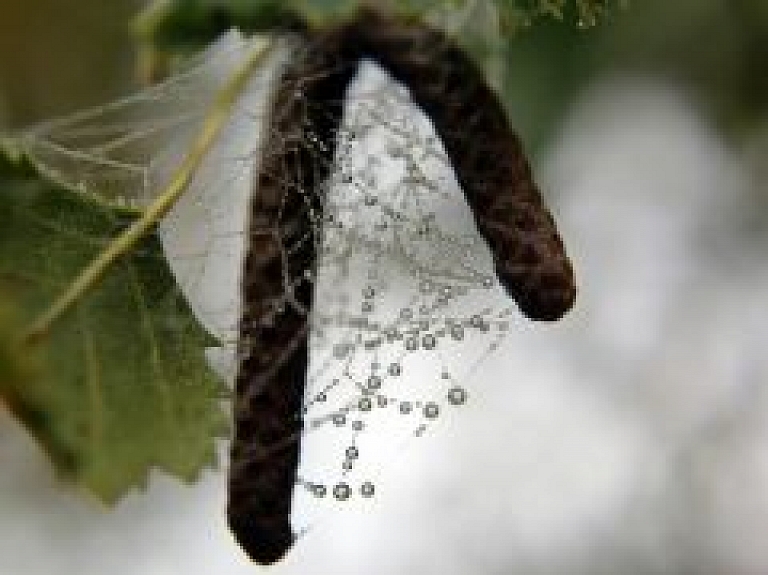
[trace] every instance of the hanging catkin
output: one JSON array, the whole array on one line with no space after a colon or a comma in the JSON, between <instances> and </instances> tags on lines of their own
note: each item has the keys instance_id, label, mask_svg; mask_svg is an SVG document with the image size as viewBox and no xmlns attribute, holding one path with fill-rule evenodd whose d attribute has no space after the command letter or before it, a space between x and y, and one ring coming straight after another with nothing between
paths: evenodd
<instances>
[{"instance_id":1,"label":"hanging catkin","mask_svg":"<svg viewBox=\"0 0 768 575\"><path fill-rule=\"evenodd\" d=\"M244 314L240 326L240 360L234 409L235 435L231 452L228 513L230 525L241 546L258 563L267 564L279 560L295 540L290 521L292 493L296 483L302 427L302 407L308 362L309 315L313 302L313 281L322 215L324 186L333 166L337 132L342 119L345 94L362 57L374 59L408 87L416 104L429 116L446 149L480 231L490 246L500 281L528 317L539 320L557 320L571 307L575 296L573 274L555 225L533 180L527 159L498 99L486 83L482 73L456 45L439 32L421 24L405 24L368 9L360 11L353 21L328 29L305 33L306 47L284 75L276 92L253 198L244 279Z\"/></svg>"},{"instance_id":2,"label":"hanging catkin","mask_svg":"<svg viewBox=\"0 0 768 575\"><path fill-rule=\"evenodd\" d=\"M278 560L292 544L294 536L289 523L291 500L297 472L302 424L301 412L308 361L309 314L313 300L313 280L316 262L316 233L322 221L322 186L332 166L335 147L335 135L342 116L345 91L354 74L357 64L338 60L336 54L325 51L322 45L310 42L282 78L277 89L252 202L243 291L244 313L240 326L239 365L234 406L235 434L231 449L228 512L229 525L244 550L258 563L267 564Z\"/></svg>"},{"instance_id":3,"label":"hanging catkin","mask_svg":"<svg viewBox=\"0 0 768 575\"><path fill-rule=\"evenodd\" d=\"M408 88L414 100L431 119L444 145L481 233L489 244L499 279L525 315L534 320L555 320L563 316L572 306L576 292L572 268L553 220L532 177L531 170L519 139L511 127L499 99L486 82L483 73L456 44L440 32L420 24L406 24L370 9L361 11L355 20L340 27L336 32L344 58L350 60L368 57L377 61Z\"/></svg>"}]
</instances>

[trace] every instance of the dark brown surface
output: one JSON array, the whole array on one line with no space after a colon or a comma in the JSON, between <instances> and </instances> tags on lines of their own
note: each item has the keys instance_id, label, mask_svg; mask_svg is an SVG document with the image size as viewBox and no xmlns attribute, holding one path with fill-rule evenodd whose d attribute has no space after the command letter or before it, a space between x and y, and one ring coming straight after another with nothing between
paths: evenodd
<instances>
[{"instance_id":1,"label":"dark brown surface","mask_svg":"<svg viewBox=\"0 0 768 575\"><path fill-rule=\"evenodd\" d=\"M553 220L532 177L531 170L519 139L512 129L499 99L486 83L483 74L457 45L440 32L418 24L403 24L372 10L363 10L357 19L338 30L339 42L347 59L373 58L408 87L414 100L430 117L450 157L459 181L482 234L492 251L499 279L525 315L534 320L557 320L572 307L576 292L572 268Z\"/></svg>"},{"instance_id":2,"label":"dark brown surface","mask_svg":"<svg viewBox=\"0 0 768 575\"><path fill-rule=\"evenodd\" d=\"M302 423L301 412L308 359L308 311L312 306L317 237L315 231L322 216L321 190L333 160L336 130L341 120L345 92L357 65L342 62L315 43L302 52L283 78L277 91L251 211L250 238L244 273L244 314L240 328L240 366L236 381L236 396L234 406L235 434L231 450L228 514L230 526L242 547L256 563L268 564L279 560L294 541L289 521L291 500L296 479ZM292 296L286 297L286 285L292 286Z\"/></svg>"},{"instance_id":3,"label":"dark brown surface","mask_svg":"<svg viewBox=\"0 0 768 575\"><path fill-rule=\"evenodd\" d=\"M420 25L403 25L370 11L362 11L356 20L339 27L313 33L311 40L284 76L277 91L251 210L250 240L244 275L244 315L240 328L240 365L236 383L235 436L232 444L228 514L230 525L240 544L253 560L264 565L278 561L293 543L294 535L290 524L291 498L296 481L302 424L301 413L308 359L308 313L312 306L317 234L322 217L322 189L334 160L335 135L342 118L345 93L361 58L372 57L409 88L415 101L429 115L449 155L481 232L491 246L500 280L528 317L540 320L558 319L571 307L575 294L572 270L552 218L543 203L519 141L509 125L499 100L485 83L483 75L456 46L439 33Z\"/></svg>"}]
</instances>

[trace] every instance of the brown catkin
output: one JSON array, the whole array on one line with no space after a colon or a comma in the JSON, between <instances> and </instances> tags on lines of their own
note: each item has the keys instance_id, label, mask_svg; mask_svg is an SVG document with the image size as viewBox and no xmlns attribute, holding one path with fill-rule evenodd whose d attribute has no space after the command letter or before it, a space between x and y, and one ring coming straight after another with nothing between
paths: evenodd
<instances>
[{"instance_id":1,"label":"brown catkin","mask_svg":"<svg viewBox=\"0 0 768 575\"><path fill-rule=\"evenodd\" d=\"M296 482L302 424L301 413L308 361L308 313L313 303L313 278L316 262L316 231L322 218L322 185L329 175L335 149L335 135L342 117L345 92L357 65L342 61L316 43L311 43L282 77L275 98L252 201L243 290L244 312L240 325L239 364L234 405L235 434L231 449L228 512L229 525L241 546L257 563L270 564L281 558L295 539L289 522L292 493Z\"/></svg>"},{"instance_id":2,"label":"brown catkin","mask_svg":"<svg viewBox=\"0 0 768 575\"><path fill-rule=\"evenodd\" d=\"M572 268L553 220L532 177L531 170L519 139L511 127L499 98L487 84L482 72L456 44L439 31L420 24L406 24L371 9L364 9L353 22L340 26L337 31L345 58L352 60L367 57L375 60L408 87L414 100L430 118L446 149L481 233L489 244L500 281L525 315L534 320L557 320L572 307L576 292Z\"/></svg>"},{"instance_id":3,"label":"brown catkin","mask_svg":"<svg viewBox=\"0 0 768 575\"><path fill-rule=\"evenodd\" d=\"M279 560L294 542L290 520L292 493L296 483L302 427L302 407L308 362L308 314L312 309L317 236L322 221L323 189L334 161L336 134L341 123L346 91L362 58L374 59L409 88L413 99L431 119L447 151L480 230L490 246L500 280L528 318L543 320L559 319L572 305L575 294L573 272L552 219L533 180L527 159L496 95L486 84L482 73L455 44L438 31L418 24L403 24L366 8L352 22L307 34L306 46L279 82L274 101L253 198L243 286L244 314L240 324L239 365L234 406L235 435L231 450L228 512L229 524L239 543L254 561L265 565Z\"/></svg>"}]
</instances>

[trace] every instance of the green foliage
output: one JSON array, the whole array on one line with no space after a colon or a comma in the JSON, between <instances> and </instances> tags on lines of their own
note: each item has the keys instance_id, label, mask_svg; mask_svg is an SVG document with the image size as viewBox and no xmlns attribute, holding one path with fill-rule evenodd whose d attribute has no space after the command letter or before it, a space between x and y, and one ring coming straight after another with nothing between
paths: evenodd
<instances>
[{"instance_id":1,"label":"green foliage","mask_svg":"<svg viewBox=\"0 0 768 575\"><path fill-rule=\"evenodd\" d=\"M605 11L614 6L625 5L628 0L392 0L388 2L367 2L363 0L157 0L139 17L138 30L145 44L165 51L184 51L207 44L228 28L235 26L247 33L267 31L278 28L289 28L302 21L312 26L322 26L350 16L360 4L388 5L405 18L429 18L431 14L450 12L457 14L467 13L477 9L485 10L490 9L497 13L502 33L506 35L531 24L542 16L569 20L581 26L590 26L596 24Z\"/></svg>"},{"instance_id":2,"label":"green foliage","mask_svg":"<svg viewBox=\"0 0 768 575\"><path fill-rule=\"evenodd\" d=\"M202 353L210 339L197 324L176 287L155 235L146 236L134 251L114 265L98 286L88 293L46 333L30 340L23 332L77 274L137 215L133 211L104 206L89 197L47 182L25 158L7 151L0 153L0 371L0 399L51 455L58 471L110 503L131 487L144 485L150 468L156 467L187 481L193 481L204 467L215 464L215 438L226 432L226 420L220 404L224 390L208 369Z\"/></svg>"},{"instance_id":3,"label":"green foliage","mask_svg":"<svg viewBox=\"0 0 768 575\"><path fill-rule=\"evenodd\" d=\"M651 74L673 80L694 94L700 105L718 121L720 127L731 136L738 138L762 127L768 110L768 75L765 70L768 57L768 3L763 0L742 0L736 3L725 0L645 0L635 3L633 10L624 17L618 18L606 29L600 49L600 64L606 68L645 75Z\"/></svg>"}]
</instances>

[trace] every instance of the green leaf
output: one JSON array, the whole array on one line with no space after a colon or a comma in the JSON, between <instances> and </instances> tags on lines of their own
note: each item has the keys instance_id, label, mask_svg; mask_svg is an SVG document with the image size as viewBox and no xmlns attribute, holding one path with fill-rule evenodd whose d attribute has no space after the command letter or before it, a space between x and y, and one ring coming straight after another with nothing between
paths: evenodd
<instances>
[{"instance_id":1,"label":"green leaf","mask_svg":"<svg viewBox=\"0 0 768 575\"><path fill-rule=\"evenodd\" d=\"M47 331L32 341L25 341L21 333L109 243L139 215L134 211L107 206L87 196L47 181L22 155L0 150L0 311L3 321L0 336L0 396L13 415L39 440L63 475L88 488L104 501L112 502L132 487L145 485L150 468L156 467L187 481L193 481L204 467L216 464L215 439L226 433L226 419L220 403L225 391L206 365L203 348L214 343L197 323L178 290L154 233L142 238L134 250L116 262L105 276ZM38 370L30 369L38 357Z\"/></svg>"}]
</instances>

